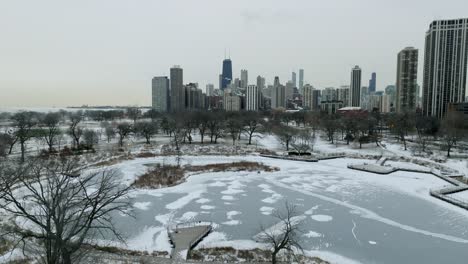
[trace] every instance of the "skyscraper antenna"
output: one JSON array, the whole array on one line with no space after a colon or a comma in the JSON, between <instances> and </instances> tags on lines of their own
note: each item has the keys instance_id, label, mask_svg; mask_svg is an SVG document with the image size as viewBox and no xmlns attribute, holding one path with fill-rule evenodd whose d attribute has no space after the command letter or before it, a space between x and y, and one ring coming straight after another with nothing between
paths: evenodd
<instances>
[{"instance_id":1,"label":"skyscraper antenna","mask_svg":"<svg viewBox=\"0 0 468 264\"><path fill-rule=\"evenodd\" d=\"M228 58L226 56L226 49L225 47L224 54L224 59Z\"/></svg>"}]
</instances>

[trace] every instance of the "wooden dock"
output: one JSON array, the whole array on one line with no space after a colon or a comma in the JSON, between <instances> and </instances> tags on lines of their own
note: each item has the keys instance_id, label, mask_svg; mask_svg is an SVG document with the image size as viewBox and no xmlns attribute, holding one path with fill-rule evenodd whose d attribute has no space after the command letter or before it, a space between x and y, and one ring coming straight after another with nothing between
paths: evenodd
<instances>
[{"instance_id":1,"label":"wooden dock","mask_svg":"<svg viewBox=\"0 0 468 264\"><path fill-rule=\"evenodd\" d=\"M172 258L176 264L182 260L186 260L190 250L194 247L206 236L212 231L212 226L211 222L205 222L197 221L199 222L183 223L179 223L172 227L168 228L168 233L170 241L174 247L171 254L171 258Z\"/></svg>"}]
</instances>

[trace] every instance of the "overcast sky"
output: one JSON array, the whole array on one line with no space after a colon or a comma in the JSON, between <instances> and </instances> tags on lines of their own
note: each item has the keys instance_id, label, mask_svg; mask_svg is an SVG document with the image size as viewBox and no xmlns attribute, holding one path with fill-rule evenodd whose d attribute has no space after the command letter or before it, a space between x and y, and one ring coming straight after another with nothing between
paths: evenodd
<instances>
[{"instance_id":1,"label":"overcast sky","mask_svg":"<svg viewBox=\"0 0 468 264\"><path fill-rule=\"evenodd\" d=\"M318 88L349 84L351 67L358 64L363 70L363 86L367 86L372 71L377 72L377 89L381 90L396 80L396 54L405 47L412 46L420 49L418 76L422 76L424 40L425 32L432 20L468 17L468 0L460 0L280 0L77 0L73 1L55 0L0 0L0 106L62 106L87 104L92 105L151 105L151 77L168 75L171 65L181 65L184 71L184 82L198 82L203 89L206 83L214 83L217 88L225 49L230 51L234 76L240 76L240 69L249 69L249 83L254 83L257 75L265 76L270 84L276 74L282 83L290 79L292 70L305 69L305 81Z\"/></svg>"}]
</instances>

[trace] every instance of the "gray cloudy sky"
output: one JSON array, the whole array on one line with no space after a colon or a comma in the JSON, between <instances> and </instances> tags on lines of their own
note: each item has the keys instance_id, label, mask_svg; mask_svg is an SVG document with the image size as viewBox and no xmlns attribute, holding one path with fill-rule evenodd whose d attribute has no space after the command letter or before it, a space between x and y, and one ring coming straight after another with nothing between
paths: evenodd
<instances>
[{"instance_id":1,"label":"gray cloudy sky","mask_svg":"<svg viewBox=\"0 0 468 264\"><path fill-rule=\"evenodd\" d=\"M217 88L225 48L230 50L235 76L239 76L241 67L248 69L251 83L258 74L265 76L270 84L276 74L283 83L289 79L293 70L305 68L305 80L318 88L348 84L351 68L357 64L363 69L363 85L366 85L372 71L378 72L377 90L395 82L397 52L408 45L420 48L420 77L422 73L424 36L431 20L468 17L468 1L464 0L273 0L82 0L69 1L57 0L0 0L0 106L59 106L87 104L92 105L150 105L151 77L161 75L168 75L170 66L177 64L184 68L184 82L198 82L203 89L206 83L214 83Z\"/></svg>"}]
</instances>

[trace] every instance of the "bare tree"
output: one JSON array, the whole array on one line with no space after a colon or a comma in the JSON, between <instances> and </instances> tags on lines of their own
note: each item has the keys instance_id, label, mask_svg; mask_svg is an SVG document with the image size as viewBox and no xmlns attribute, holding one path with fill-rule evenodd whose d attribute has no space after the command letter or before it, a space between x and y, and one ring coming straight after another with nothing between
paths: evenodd
<instances>
[{"instance_id":1,"label":"bare tree","mask_svg":"<svg viewBox=\"0 0 468 264\"><path fill-rule=\"evenodd\" d=\"M314 136L316 135L316 131L317 131L320 125L320 116L319 112L313 112L315 111L310 112L310 111L305 113L305 123L312 129L313 135Z\"/></svg>"},{"instance_id":2,"label":"bare tree","mask_svg":"<svg viewBox=\"0 0 468 264\"><path fill-rule=\"evenodd\" d=\"M158 126L156 122L150 121L145 121L141 122L137 122L135 125L135 131L137 134L138 135L146 139L146 144L150 144L151 138L158 133Z\"/></svg>"},{"instance_id":3,"label":"bare tree","mask_svg":"<svg viewBox=\"0 0 468 264\"><path fill-rule=\"evenodd\" d=\"M417 137L418 135L416 142L418 143L420 151L422 152L426 152L427 147L429 144L434 135L437 133L439 124L436 118L428 116L424 116L418 115L415 118L415 126L417 133Z\"/></svg>"},{"instance_id":4,"label":"bare tree","mask_svg":"<svg viewBox=\"0 0 468 264\"><path fill-rule=\"evenodd\" d=\"M104 128L104 132L106 136L107 143L111 143L109 142L114 138L115 138L116 133L113 125L107 122L103 122L100 126Z\"/></svg>"},{"instance_id":5,"label":"bare tree","mask_svg":"<svg viewBox=\"0 0 468 264\"><path fill-rule=\"evenodd\" d=\"M14 125L16 129L14 133L21 147L21 162L24 162L25 160L26 143L32 136L31 130L32 130L36 123L33 117L34 117L34 113L30 112L20 112L18 113L17 113L12 116L12 120L14 121Z\"/></svg>"},{"instance_id":6,"label":"bare tree","mask_svg":"<svg viewBox=\"0 0 468 264\"><path fill-rule=\"evenodd\" d=\"M128 108L126 111L128 118L132 119L134 124L135 124L138 119L141 115L142 113L140 109L136 107L130 107L132 108Z\"/></svg>"},{"instance_id":7,"label":"bare tree","mask_svg":"<svg viewBox=\"0 0 468 264\"><path fill-rule=\"evenodd\" d=\"M83 118L81 111L70 115L70 123L68 131L68 133L73 139L74 144L76 148L79 148L80 144L80 139L83 133L83 129L78 125L82 122Z\"/></svg>"},{"instance_id":8,"label":"bare tree","mask_svg":"<svg viewBox=\"0 0 468 264\"><path fill-rule=\"evenodd\" d=\"M290 144L292 141L294 136L297 132L297 130L296 129L285 125L277 124L273 127L273 132L276 136L286 148L286 151L289 151Z\"/></svg>"},{"instance_id":9,"label":"bare tree","mask_svg":"<svg viewBox=\"0 0 468 264\"><path fill-rule=\"evenodd\" d=\"M442 121L441 130L441 136L444 143L444 146L447 152L447 157L450 157L452 149L456 146L459 141L468 134L468 121L464 118L462 113L458 112L453 112L449 111L446 116Z\"/></svg>"},{"instance_id":10,"label":"bare tree","mask_svg":"<svg viewBox=\"0 0 468 264\"><path fill-rule=\"evenodd\" d=\"M212 112L209 117L208 128L210 136L210 142L216 144L218 139L219 138L223 136L224 120L223 121L224 115L220 112Z\"/></svg>"},{"instance_id":11,"label":"bare tree","mask_svg":"<svg viewBox=\"0 0 468 264\"><path fill-rule=\"evenodd\" d=\"M7 154L8 149L9 145L8 144L9 136L6 134L1 133L0 136L0 157L5 157Z\"/></svg>"},{"instance_id":12,"label":"bare tree","mask_svg":"<svg viewBox=\"0 0 468 264\"><path fill-rule=\"evenodd\" d=\"M133 128L131 124L127 123L123 122L125 123L119 123L117 126L116 131L119 137L119 146L122 147L123 147L123 143L126 138L133 132Z\"/></svg>"},{"instance_id":13,"label":"bare tree","mask_svg":"<svg viewBox=\"0 0 468 264\"><path fill-rule=\"evenodd\" d=\"M286 201L284 210L275 210L273 213L273 217L280 222L275 225L268 228L261 226L261 233L257 236L260 241L269 245L271 250L271 263L276 264L277 262L277 256L281 251L294 256L296 250L302 251L300 236L300 229L299 229L301 220L296 206L287 202Z\"/></svg>"},{"instance_id":14,"label":"bare tree","mask_svg":"<svg viewBox=\"0 0 468 264\"><path fill-rule=\"evenodd\" d=\"M324 115L321 119L321 124L322 128L326 133L329 141L333 144L335 140L335 134L339 127L339 124L338 117L334 115Z\"/></svg>"},{"instance_id":15,"label":"bare tree","mask_svg":"<svg viewBox=\"0 0 468 264\"><path fill-rule=\"evenodd\" d=\"M204 143L204 137L208 128L209 118L206 112L205 112L200 111L195 113L195 122L199 132L201 145L202 144Z\"/></svg>"},{"instance_id":16,"label":"bare tree","mask_svg":"<svg viewBox=\"0 0 468 264\"><path fill-rule=\"evenodd\" d=\"M243 118L244 126L245 126L244 131L246 131L248 135L249 140L248 143L250 146L252 143L252 138L255 132L259 129L260 125L260 119L259 115L255 112L250 112L246 114L247 115Z\"/></svg>"},{"instance_id":17,"label":"bare tree","mask_svg":"<svg viewBox=\"0 0 468 264\"><path fill-rule=\"evenodd\" d=\"M99 138L98 133L94 130L90 129L86 129L83 133L83 139L84 143L88 149L93 149L94 147L94 145L98 144L99 140Z\"/></svg>"},{"instance_id":18,"label":"bare tree","mask_svg":"<svg viewBox=\"0 0 468 264\"><path fill-rule=\"evenodd\" d=\"M242 122L239 118L238 116L231 116L226 122L226 129L229 134L231 137L233 145L235 145L235 141L238 139L243 127Z\"/></svg>"},{"instance_id":19,"label":"bare tree","mask_svg":"<svg viewBox=\"0 0 468 264\"><path fill-rule=\"evenodd\" d=\"M41 125L45 127L41 130L41 136L46 143L47 144L49 153L52 153L54 150L54 146L57 142L57 141L61 134L62 133L60 129L59 124L61 117L60 113L56 112L57 113L49 113L45 114L45 115L40 122L40 126Z\"/></svg>"},{"instance_id":20,"label":"bare tree","mask_svg":"<svg viewBox=\"0 0 468 264\"><path fill-rule=\"evenodd\" d=\"M5 133L0 133L0 143L1 147L0 148L4 149L5 155L10 154L11 154L14 146L17 143L18 139L18 138L12 130L8 131L3 132Z\"/></svg>"},{"instance_id":21,"label":"bare tree","mask_svg":"<svg viewBox=\"0 0 468 264\"><path fill-rule=\"evenodd\" d=\"M312 150L315 142L315 138L310 130L306 129L302 129L297 132L293 137L290 144L293 148L295 150L301 155L308 152Z\"/></svg>"},{"instance_id":22,"label":"bare tree","mask_svg":"<svg viewBox=\"0 0 468 264\"><path fill-rule=\"evenodd\" d=\"M402 141L404 146L405 150L407 150L407 145L406 136L411 129L412 129L414 125L412 121L414 120L408 112L403 113L399 114L394 114L390 116L388 125L393 133L397 136L400 141Z\"/></svg>"},{"instance_id":23,"label":"bare tree","mask_svg":"<svg viewBox=\"0 0 468 264\"><path fill-rule=\"evenodd\" d=\"M122 240L121 236L114 227L111 214L118 212L128 214L130 203L127 197L129 187L121 186L115 178L116 174L112 171L104 171L85 173L80 169L80 165L74 160L60 159L62 160L32 161L19 167L7 169L0 167L0 202L4 210L16 220L10 222L7 228L9 235L15 237L17 246L22 246L25 254L35 258L44 263L51 264L70 264L74 262L83 244L99 237L113 236ZM32 243L37 246L31 247Z\"/></svg>"}]
</instances>

